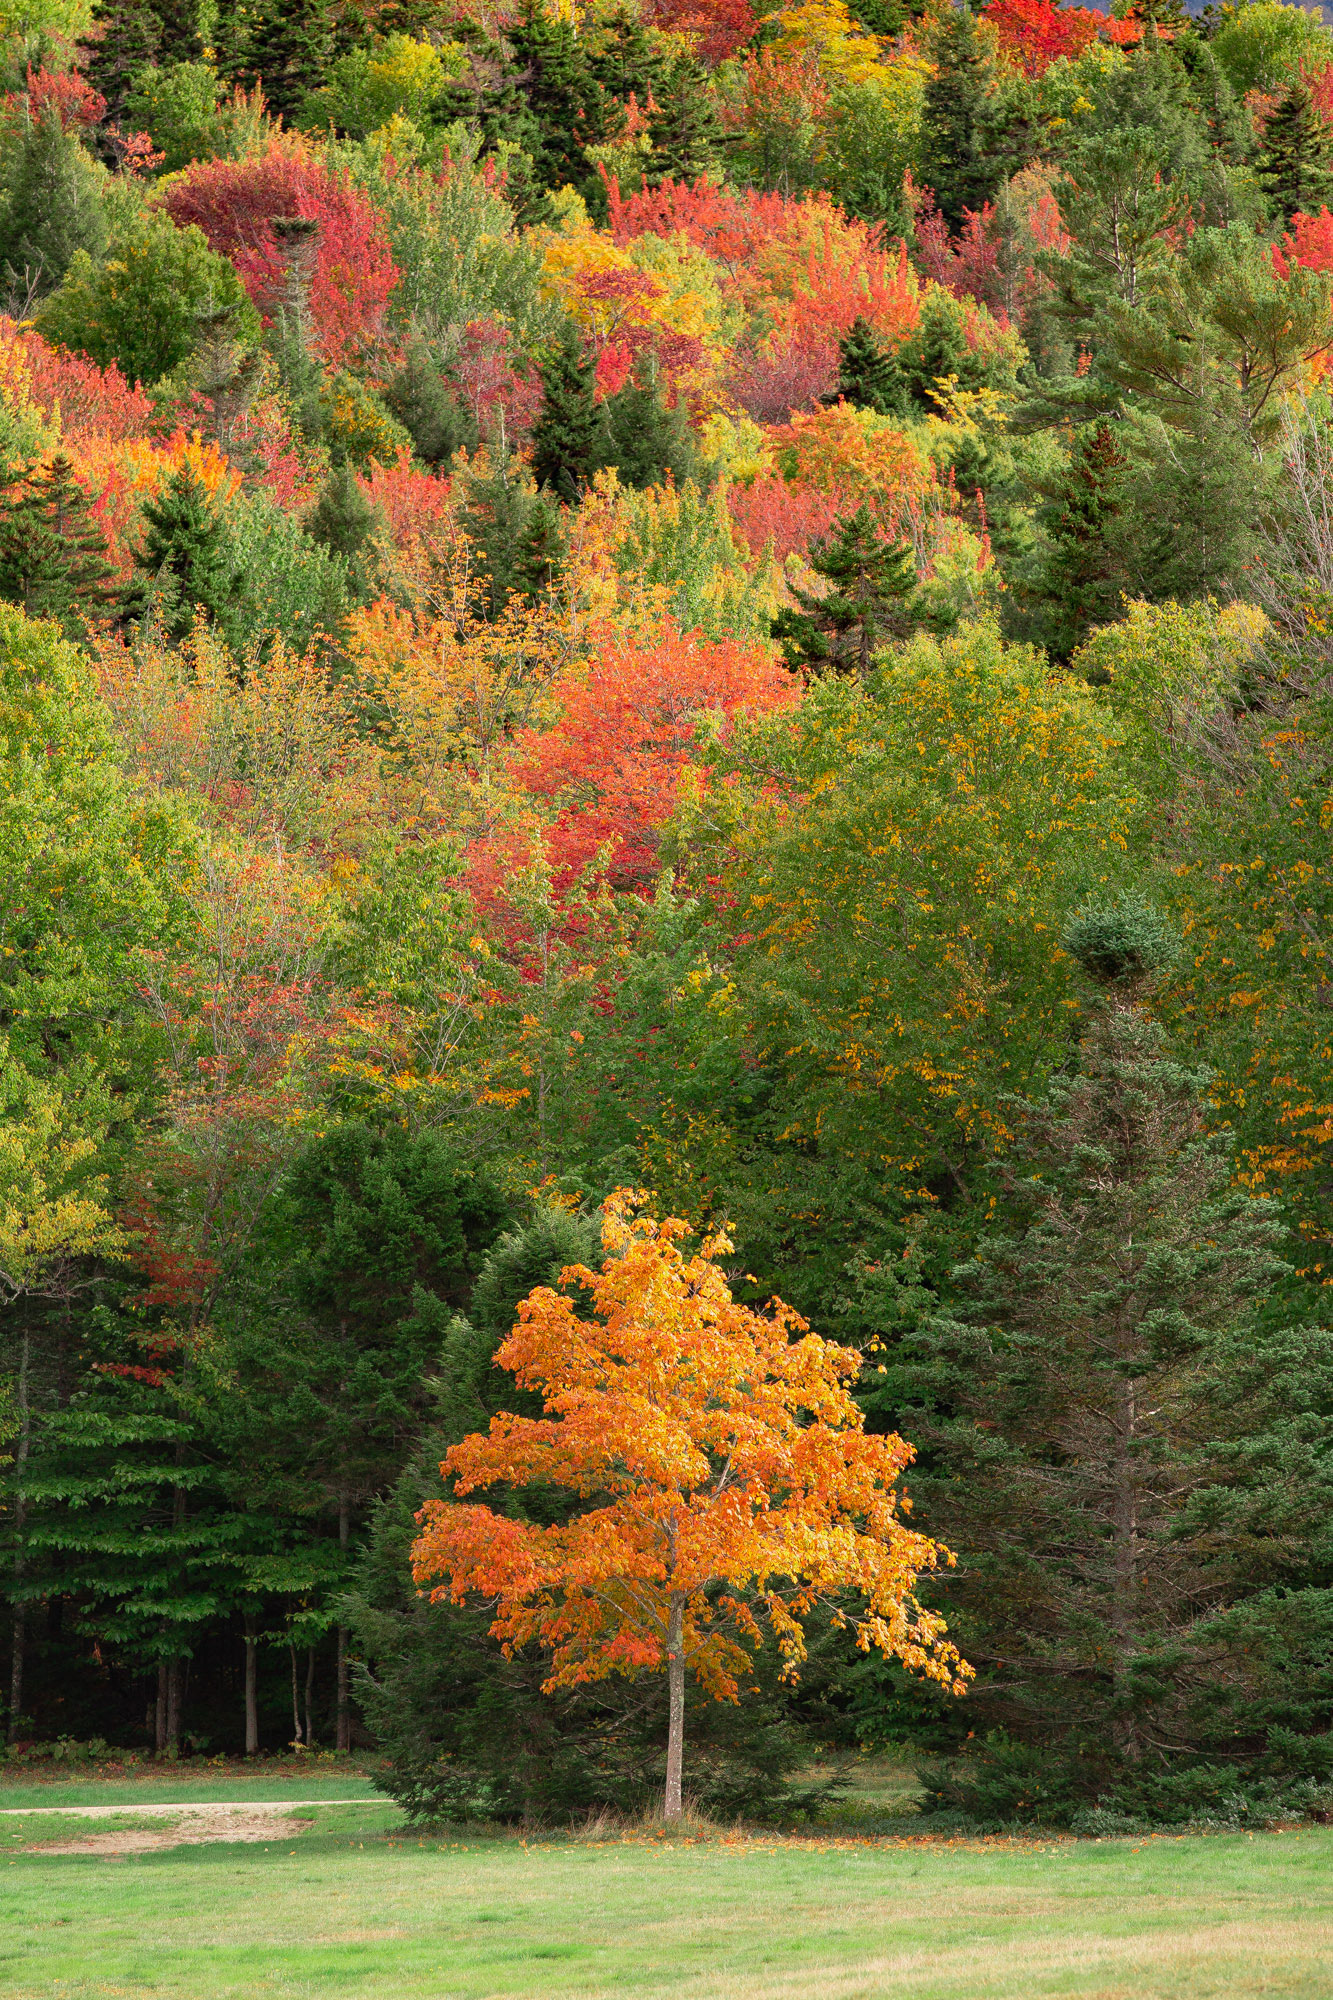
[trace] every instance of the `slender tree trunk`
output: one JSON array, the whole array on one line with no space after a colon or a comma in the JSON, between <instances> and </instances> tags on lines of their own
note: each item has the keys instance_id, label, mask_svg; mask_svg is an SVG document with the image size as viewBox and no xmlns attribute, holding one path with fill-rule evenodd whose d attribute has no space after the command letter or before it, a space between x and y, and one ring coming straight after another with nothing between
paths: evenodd
<instances>
[{"instance_id":1,"label":"slender tree trunk","mask_svg":"<svg viewBox=\"0 0 1333 2000\"><path fill-rule=\"evenodd\" d=\"M31 1333L25 1328L21 1346L17 1388L19 1431L15 1449L13 1474L14 1500L13 1514L14 1548L12 1571L14 1594L9 1711L7 1728L8 1740L12 1743L18 1735L22 1711L27 1628L26 1605L20 1596L25 1568L24 1534L26 1519L26 1501L23 1482L31 1442L31 1403L29 1375L31 1356Z\"/></svg>"},{"instance_id":2,"label":"slender tree trunk","mask_svg":"<svg viewBox=\"0 0 1333 2000\"><path fill-rule=\"evenodd\" d=\"M685 1669L683 1627L685 1592L673 1592L670 1597L668 1624L668 1662L669 1723L664 1808L664 1818L669 1821L679 1819L682 1814L682 1783L685 1707Z\"/></svg>"},{"instance_id":3,"label":"slender tree trunk","mask_svg":"<svg viewBox=\"0 0 1333 2000\"><path fill-rule=\"evenodd\" d=\"M308 1748L313 1747L313 1701L315 1670L315 1649L312 1644L307 1651L307 1668L305 1686L305 1740Z\"/></svg>"},{"instance_id":4,"label":"slender tree trunk","mask_svg":"<svg viewBox=\"0 0 1333 2000\"><path fill-rule=\"evenodd\" d=\"M293 1720L294 1731L293 1740L293 1748L301 1748L303 1743L298 1694L297 1651L295 1643L289 1643Z\"/></svg>"},{"instance_id":5,"label":"slender tree trunk","mask_svg":"<svg viewBox=\"0 0 1333 2000\"><path fill-rule=\"evenodd\" d=\"M338 1752L348 1753L351 1747L348 1646L348 1633L346 1627L339 1625L336 1636L336 1748ZM339 1546L345 1553L350 1539L350 1516L347 1492L345 1488L339 1494Z\"/></svg>"},{"instance_id":6,"label":"slender tree trunk","mask_svg":"<svg viewBox=\"0 0 1333 2000\"><path fill-rule=\"evenodd\" d=\"M168 1663L164 1660L160 1660L157 1669L157 1688L154 1717L155 1754L160 1758L166 1754L168 1740L167 1727L168 1703L167 1685L168 1681Z\"/></svg>"},{"instance_id":7,"label":"slender tree trunk","mask_svg":"<svg viewBox=\"0 0 1333 2000\"><path fill-rule=\"evenodd\" d=\"M247 1614L245 1621L245 1659L244 1682L245 1724L245 1755L252 1758L259 1752L259 1732L257 1698L257 1646L256 1619L254 1614Z\"/></svg>"},{"instance_id":8,"label":"slender tree trunk","mask_svg":"<svg viewBox=\"0 0 1333 2000\"><path fill-rule=\"evenodd\" d=\"M184 1673L185 1663L180 1655L175 1655L168 1664L166 1678L166 1754L171 1758L178 1757L182 1730L185 1684Z\"/></svg>"},{"instance_id":9,"label":"slender tree trunk","mask_svg":"<svg viewBox=\"0 0 1333 2000\"><path fill-rule=\"evenodd\" d=\"M1117 1384L1117 1397L1113 1507L1113 1579L1112 1618L1115 1648L1115 1679L1123 1684L1128 1664L1137 1647L1139 1502L1136 1453L1137 1409L1136 1384L1131 1378ZM1118 1726L1123 1751L1132 1758L1139 1754L1138 1732L1132 1719L1127 1716Z\"/></svg>"}]
</instances>

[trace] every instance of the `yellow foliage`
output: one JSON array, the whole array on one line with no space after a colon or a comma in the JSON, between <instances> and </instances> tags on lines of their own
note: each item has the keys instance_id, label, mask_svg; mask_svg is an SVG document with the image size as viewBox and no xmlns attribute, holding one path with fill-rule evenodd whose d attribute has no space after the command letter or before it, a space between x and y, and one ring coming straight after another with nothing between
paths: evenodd
<instances>
[{"instance_id":1,"label":"yellow foliage","mask_svg":"<svg viewBox=\"0 0 1333 2000\"><path fill-rule=\"evenodd\" d=\"M863 29L852 17L844 0L801 0L798 5L783 10L776 18L777 33L773 45L781 58L813 57L821 76L833 83L861 84L875 74L881 58L881 40Z\"/></svg>"}]
</instances>

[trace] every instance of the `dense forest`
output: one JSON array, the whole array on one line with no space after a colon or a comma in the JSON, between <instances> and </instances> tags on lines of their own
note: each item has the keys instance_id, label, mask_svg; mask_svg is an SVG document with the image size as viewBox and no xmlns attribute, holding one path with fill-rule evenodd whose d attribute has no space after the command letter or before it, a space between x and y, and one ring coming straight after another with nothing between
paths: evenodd
<instances>
[{"instance_id":1,"label":"dense forest","mask_svg":"<svg viewBox=\"0 0 1333 2000\"><path fill-rule=\"evenodd\" d=\"M500 1650L484 1607L419 1597L408 1555L447 1448L534 1397L493 1363L528 1292L603 1256L604 1205L618 1190L733 1243L725 1276L748 1307L774 1298L862 1358L855 1390L869 1430L910 1440L912 1520L957 1557L920 1586L976 1675L961 1698L814 1620L799 1681L759 1648L754 1691L691 1711L696 1790L718 1810L793 1811L811 1746L911 1745L941 1813L1094 1827L1333 1810L1333 880L1333 30L1296 6L1139 0L1112 15L1044 0L798 0L246 0L0 0L0 1602L9 1754L101 1743L163 1755L381 1746L412 1809L522 1815L632 1805L663 1780L660 1676L542 1692L543 1659Z\"/></svg>"}]
</instances>

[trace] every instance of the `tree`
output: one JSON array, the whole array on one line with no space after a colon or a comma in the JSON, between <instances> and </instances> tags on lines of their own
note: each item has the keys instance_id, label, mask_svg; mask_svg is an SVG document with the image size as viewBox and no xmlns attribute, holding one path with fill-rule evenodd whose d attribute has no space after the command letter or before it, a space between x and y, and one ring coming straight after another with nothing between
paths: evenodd
<instances>
[{"instance_id":1,"label":"tree","mask_svg":"<svg viewBox=\"0 0 1333 2000\"><path fill-rule=\"evenodd\" d=\"M666 180L680 183L693 182L714 169L724 136L707 81L697 64L685 58L670 63L650 102L657 108L650 111L648 128L651 150L645 169L645 179L649 184Z\"/></svg>"},{"instance_id":2,"label":"tree","mask_svg":"<svg viewBox=\"0 0 1333 2000\"><path fill-rule=\"evenodd\" d=\"M971 8L949 9L933 33L931 52L934 69L926 86L921 129L921 172L950 228L962 226L965 209L979 213L1003 174L987 143L987 103L990 87L990 69Z\"/></svg>"},{"instance_id":3,"label":"tree","mask_svg":"<svg viewBox=\"0 0 1333 2000\"><path fill-rule=\"evenodd\" d=\"M230 54L225 66L230 80L259 83L272 110L287 118L322 84L335 49L336 31L330 0L269 0L248 20L238 48Z\"/></svg>"},{"instance_id":4,"label":"tree","mask_svg":"<svg viewBox=\"0 0 1333 2000\"><path fill-rule=\"evenodd\" d=\"M525 1388L542 1392L547 1415L539 1420L504 1413L447 1453L440 1467L456 1498L428 1501L413 1554L413 1575L437 1600L464 1603L472 1592L496 1600L492 1631L510 1652L534 1639L553 1654L548 1690L665 1667L670 1695L664 1816L681 1817L686 1669L712 1698L735 1700L762 1635L755 1609L766 1617L792 1677L805 1654L804 1623L822 1602L858 1640L961 1692L965 1670L938 1620L922 1615L911 1594L918 1575L949 1559L945 1550L902 1527L894 1485L912 1452L897 1436L869 1436L846 1384L860 1358L808 1333L805 1322L776 1300L766 1315L735 1304L718 1262L732 1244L715 1235L688 1261L678 1247L688 1224L633 1217L624 1194L603 1209L604 1267L567 1266L561 1282L590 1292L595 1318L580 1320L571 1297L539 1286L519 1308L519 1322L495 1358ZM464 1496L501 1482L521 1489L538 1481L572 1497L571 1517L546 1527L501 1514ZM864 1601L860 1613L842 1609L849 1591Z\"/></svg>"},{"instance_id":5,"label":"tree","mask_svg":"<svg viewBox=\"0 0 1333 2000\"><path fill-rule=\"evenodd\" d=\"M1289 224L1297 211L1314 215L1333 198L1333 157L1326 123L1315 106L1308 82L1299 75L1283 95L1265 125L1258 169L1260 182L1272 203L1278 222Z\"/></svg>"},{"instance_id":6,"label":"tree","mask_svg":"<svg viewBox=\"0 0 1333 2000\"><path fill-rule=\"evenodd\" d=\"M199 611L227 626L241 591L227 525L210 499L194 467L187 463L170 476L159 499L145 503L143 511L148 533L134 555L136 575L122 592L122 614L135 623L156 614L170 636L180 640L189 635Z\"/></svg>"},{"instance_id":7,"label":"tree","mask_svg":"<svg viewBox=\"0 0 1333 2000\"><path fill-rule=\"evenodd\" d=\"M1016 1143L997 1172L998 1221L949 1281L946 1305L905 1337L874 1404L915 1421L933 1456L918 1498L937 1531L965 1537L968 1573L953 1597L979 1669L975 1700L985 1721L1045 1750L1054 1791L1039 1806L1011 1768L1008 1810L1061 1816L1100 1793L1169 1817L1173 1777L1211 1754L1242 1762L1256 1750L1217 1728L1213 1665L1225 1612L1257 1593L1272 1617L1284 1617L1271 1586L1297 1577L1324 1483L1292 1407L1316 1408L1332 1381L1333 1341L1323 1328L1284 1325L1266 1303L1281 1275L1277 1211L1232 1182L1229 1135L1208 1131L1203 1077L1178 1063L1145 1005L1178 949L1169 925L1139 898L1083 906L1063 938L1093 993L1076 1057L1039 1102L1012 1109ZM1004 1755L981 1747L960 1762L958 1789L1004 1791ZM1259 1757L1292 1757L1278 1728Z\"/></svg>"},{"instance_id":8,"label":"tree","mask_svg":"<svg viewBox=\"0 0 1333 2000\"><path fill-rule=\"evenodd\" d=\"M344 458L336 464L306 523L312 538L342 558L347 567L348 589L353 602L367 602L374 593L370 555L373 542L384 527L381 515L362 490L350 462Z\"/></svg>"},{"instance_id":9,"label":"tree","mask_svg":"<svg viewBox=\"0 0 1333 2000\"><path fill-rule=\"evenodd\" d=\"M575 504L597 471L609 462L610 452L603 410L596 401L595 358L584 350L582 339L572 321L565 321L557 344L542 364L543 409L534 434L532 462L534 478L561 500Z\"/></svg>"},{"instance_id":10,"label":"tree","mask_svg":"<svg viewBox=\"0 0 1333 2000\"><path fill-rule=\"evenodd\" d=\"M603 410L608 437L609 462L615 465L623 484L637 489L661 483L669 476L682 485L696 467L697 456L685 406L679 402L669 409L659 383L651 379L641 384L631 381L606 399Z\"/></svg>"},{"instance_id":11,"label":"tree","mask_svg":"<svg viewBox=\"0 0 1333 2000\"><path fill-rule=\"evenodd\" d=\"M93 86L106 101L108 119L119 123L138 73L154 63L161 44L161 22L151 0L102 0L95 13L94 25L84 52L86 73Z\"/></svg>"},{"instance_id":12,"label":"tree","mask_svg":"<svg viewBox=\"0 0 1333 2000\"><path fill-rule=\"evenodd\" d=\"M811 567L830 587L822 594L791 585L799 609L780 611L772 627L790 667L807 669L825 666L866 676L877 644L908 629L903 601L917 588L915 561L907 544L882 538L872 519L865 500L835 533L810 553Z\"/></svg>"},{"instance_id":13,"label":"tree","mask_svg":"<svg viewBox=\"0 0 1333 2000\"><path fill-rule=\"evenodd\" d=\"M176 228L169 219L150 211L114 240L109 258L99 263L82 251L76 254L63 284L46 302L37 318L44 337L69 350L86 353L103 367L118 364L130 381L152 386L188 360L199 345L209 317L227 315L233 340L247 344L258 341L259 319L229 261L212 250L198 227Z\"/></svg>"},{"instance_id":14,"label":"tree","mask_svg":"<svg viewBox=\"0 0 1333 2000\"><path fill-rule=\"evenodd\" d=\"M105 171L88 156L75 129L65 130L55 105L49 105L19 138L8 170L0 214L0 270L21 311L55 289L80 252L98 256L106 244Z\"/></svg>"},{"instance_id":15,"label":"tree","mask_svg":"<svg viewBox=\"0 0 1333 2000\"><path fill-rule=\"evenodd\" d=\"M31 616L53 618L71 638L86 631L86 615L107 601L106 580L111 576L105 538L95 518L87 492L75 476L72 462L59 452L43 467L31 471L10 487L0 506L0 595L20 605Z\"/></svg>"},{"instance_id":16,"label":"tree","mask_svg":"<svg viewBox=\"0 0 1333 2000\"><path fill-rule=\"evenodd\" d=\"M879 345L873 330L863 316L858 316L839 344L839 363L836 395L858 407L868 408L882 415L900 414L900 374L893 357Z\"/></svg>"},{"instance_id":17,"label":"tree","mask_svg":"<svg viewBox=\"0 0 1333 2000\"><path fill-rule=\"evenodd\" d=\"M476 449L478 427L470 412L460 403L422 342L414 342L381 393L384 403L410 434L416 456L430 468L444 467L459 449Z\"/></svg>"},{"instance_id":18,"label":"tree","mask_svg":"<svg viewBox=\"0 0 1333 2000\"><path fill-rule=\"evenodd\" d=\"M1047 641L1057 656L1067 658L1093 627L1111 622L1120 612L1128 581L1124 538L1121 528L1122 490L1127 468L1122 442L1117 439L1118 426L1104 418L1079 429L1072 435L1068 461L1057 480L1049 482L1037 517L1045 536L1034 581Z\"/></svg>"}]
</instances>

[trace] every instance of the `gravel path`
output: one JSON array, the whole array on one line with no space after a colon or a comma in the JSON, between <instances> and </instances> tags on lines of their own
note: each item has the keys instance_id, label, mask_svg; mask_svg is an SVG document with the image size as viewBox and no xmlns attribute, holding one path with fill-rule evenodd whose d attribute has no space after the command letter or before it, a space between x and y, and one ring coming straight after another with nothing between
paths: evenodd
<instances>
[{"instance_id":1,"label":"gravel path","mask_svg":"<svg viewBox=\"0 0 1333 2000\"><path fill-rule=\"evenodd\" d=\"M268 1842L300 1835L316 1822L309 1818L284 1823L275 1817L321 1806L377 1803L363 1798L258 1800L254 1801L152 1803L87 1806L51 1806L0 1809L0 1817L58 1816L62 1819L76 1817L97 1821L117 1817L135 1820L150 1816L170 1822L159 1828L89 1829L88 1833L72 1839L35 1841L26 1851L55 1855L96 1854L109 1859L177 1846L217 1842Z\"/></svg>"}]
</instances>

